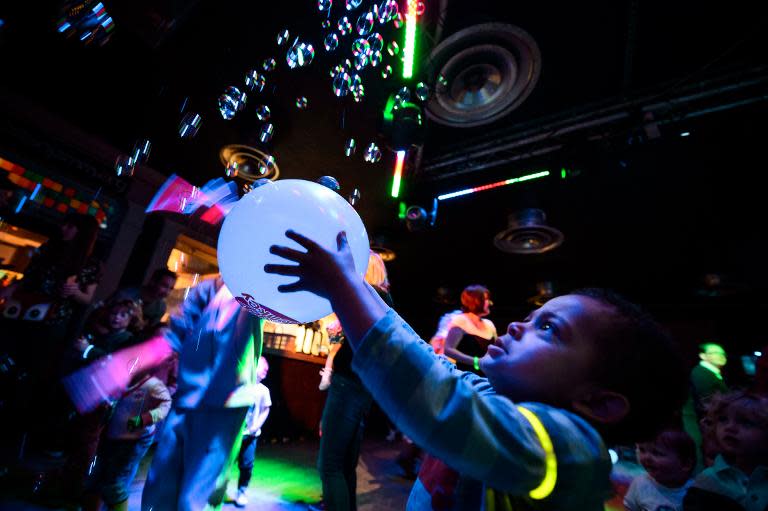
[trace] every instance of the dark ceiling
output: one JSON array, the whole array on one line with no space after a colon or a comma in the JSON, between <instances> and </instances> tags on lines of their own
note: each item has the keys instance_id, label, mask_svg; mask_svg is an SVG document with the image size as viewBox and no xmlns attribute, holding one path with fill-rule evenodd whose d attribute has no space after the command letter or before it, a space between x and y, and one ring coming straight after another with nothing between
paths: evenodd
<instances>
[{"instance_id":1,"label":"dark ceiling","mask_svg":"<svg viewBox=\"0 0 768 511\"><path fill-rule=\"evenodd\" d=\"M524 305L538 281L553 280L558 291L586 284L614 286L647 303L697 303L704 273L723 273L741 301L754 302L768 286L764 260L768 254L760 189L766 110L764 86L746 100L714 96L693 115L677 110L652 138L644 128L642 101L635 102L630 121L569 138L559 151L546 157L518 157L513 163L462 172L449 179L413 168L405 186L405 201L428 206L436 194L506 178L540 166L569 167L574 176L518 185L442 203L435 229L410 234L397 219L397 201L387 197L393 160L388 150L378 165L362 162L362 147L376 139L384 150L387 142L380 135L380 113L387 95L401 85L395 79L381 80L378 69L364 71L365 99L360 103L332 95L328 70L339 61L341 47L349 48L349 36L331 56L322 49L321 17L314 1L248 2L229 0L104 2L115 20L114 36L105 46L86 46L55 33L60 2L6 2L0 9L0 49L3 59L2 87L30 98L127 152L140 137L154 142L149 165L164 173L176 172L198 184L224 173L217 152L227 143L254 143L260 125L253 112L256 104L269 104L276 133L268 149L276 156L283 176L314 179L326 173L337 177L346 193L358 187L363 195L358 209L372 232L384 235L399 256L391 265L404 307L413 311L431 300L438 285L458 290L469 282L485 282L497 296L498 316L508 316ZM439 24L442 37L474 23L495 21L515 24L533 36L541 51L541 75L529 98L507 117L488 125L463 130L428 123L421 163L425 167L448 151L467 152L471 146L511 136L522 127L529 129L603 106L641 97L670 102L692 88L727 75L733 84L756 69L765 78L766 18L756 2L713 4L692 1L504 2L487 0L428 2L418 47L419 79L431 80L426 66ZM565 244L550 254L529 257L506 255L492 247L492 235L506 227L506 214L529 205L545 209L550 223L565 233ZM258 67L266 56L279 61L263 93L249 97L247 109L230 122L222 120L215 101L227 85L241 85L246 69ZM307 69L289 70L274 37L284 28L315 44L316 58ZM201 112L204 122L197 138L181 141L176 132L184 101L187 111ZM354 159L343 156L344 140L356 137L359 149ZM310 106L302 112L293 106L296 96L307 96ZM381 31L386 41L403 36L390 25ZM331 20L342 16L343 2L335 0ZM682 130L691 130L691 137L679 138ZM433 320L422 316L425 327Z\"/></svg>"}]
</instances>

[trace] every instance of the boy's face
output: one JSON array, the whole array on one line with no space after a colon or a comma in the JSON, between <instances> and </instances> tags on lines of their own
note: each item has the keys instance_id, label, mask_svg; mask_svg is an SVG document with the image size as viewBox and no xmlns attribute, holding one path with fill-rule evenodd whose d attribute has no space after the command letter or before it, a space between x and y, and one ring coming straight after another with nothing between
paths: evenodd
<instances>
[{"instance_id":1,"label":"boy's face","mask_svg":"<svg viewBox=\"0 0 768 511\"><path fill-rule=\"evenodd\" d=\"M480 361L480 366L491 383L499 393L517 401L528 400L563 405L570 403L591 381L590 375L596 359L596 346L594 340L615 313L611 307L589 297L576 295L565 295L551 300L528 316L524 322L511 322L506 333L490 345L486 354Z\"/></svg>"},{"instance_id":2,"label":"boy's face","mask_svg":"<svg viewBox=\"0 0 768 511\"><path fill-rule=\"evenodd\" d=\"M638 460L643 467L654 480L660 484L669 488L675 488L683 485L687 480L692 468L691 463L687 463L683 462L674 450L657 442L646 442L637 444L637 454Z\"/></svg>"},{"instance_id":3,"label":"boy's face","mask_svg":"<svg viewBox=\"0 0 768 511\"><path fill-rule=\"evenodd\" d=\"M109 324L112 330L121 330L125 329L129 326L131 318L131 314L129 310L125 307L118 307L110 311L109 320Z\"/></svg>"},{"instance_id":4,"label":"boy's face","mask_svg":"<svg viewBox=\"0 0 768 511\"><path fill-rule=\"evenodd\" d=\"M268 373L269 366L265 359L261 357L257 365L257 378L261 381L265 379Z\"/></svg>"},{"instance_id":5,"label":"boy's face","mask_svg":"<svg viewBox=\"0 0 768 511\"><path fill-rule=\"evenodd\" d=\"M768 453L768 433L752 418L750 414L731 405L717 416L715 426L715 435L722 452L726 459L759 457L764 456Z\"/></svg>"}]
</instances>

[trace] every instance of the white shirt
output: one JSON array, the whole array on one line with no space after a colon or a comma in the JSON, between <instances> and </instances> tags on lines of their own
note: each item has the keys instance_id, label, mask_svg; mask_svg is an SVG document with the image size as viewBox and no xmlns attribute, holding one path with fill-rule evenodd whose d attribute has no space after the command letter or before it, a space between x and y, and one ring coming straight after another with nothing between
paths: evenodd
<instances>
[{"instance_id":1,"label":"white shirt","mask_svg":"<svg viewBox=\"0 0 768 511\"><path fill-rule=\"evenodd\" d=\"M721 456L717 456L713 465L702 472L696 477L693 486L699 488L728 497L737 502L747 511L762 511L768 507L768 466L758 466L749 477L737 468L728 464Z\"/></svg>"},{"instance_id":2,"label":"white shirt","mask_svg":"<svg viewBox=\"0 0 768 511\"><path fill-rule=\"evenodd\" d=\"M624 498L624 506L629 511L683 511L682 501L693 480L688 480L683 486L676 488L668 488L658 483L654 480L646 473L636 477L632 482L627 493Z\"/></svg>"}]
</instances>

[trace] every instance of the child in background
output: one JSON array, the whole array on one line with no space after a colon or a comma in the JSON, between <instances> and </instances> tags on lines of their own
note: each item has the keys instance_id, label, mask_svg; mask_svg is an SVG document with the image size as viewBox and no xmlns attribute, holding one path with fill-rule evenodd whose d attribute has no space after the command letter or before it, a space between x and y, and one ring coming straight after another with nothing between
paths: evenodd
<instances>
[{"instance_id":1,"label":"child in background","mask_svg":"<svg viewBox=\"0 0 768 511\"><path fill-rule=\"evenodd\" d=\"M128 299L119 299L107 303L101 308L94 311L88 325L86 327L86 335L82 336L75 341L74 347L84 365L124 347L138 340L137 334L143 327L143 320L141 308L138 302Z\"/></svg>"},{"instance_id":2,"label":"child in background","mask_svg":"<svg viewBox=\"0 0 768 511\"><path fill-rule=\"evenodd\" d=\"M446 463L463 477L480 482L475 493L458 496L455 509L601 510L608 490L611 463L603 440L619 443L653 438L682 404L686 395L686 377L681 358L660 326L632 304L605 290L584 290L550 300L523 321L510 323L506 334L496 339L478 363L487 378L461 371L443 359L365 284L355 268L345 234L339 232L337 248L329 250L292 230L285 234L307 251L275 245L269 250L291 264L266 264L265 272L297 277L297 281L277 287L281 292L308 291L328 299L340 320L354 356L352 365L366 387L397 426L429 453ZM416 482L408 503L409 509L431 509L430 491Z\"/></svg>"},{"instance_id":3,"label":"child in background","mask_svg":"<svg viewBox=\"0 0 768 511\"><path fill-rule=\"evenodd\" d=\"M624 499L624 505L627 511L682 511L683 498L692 482L691 476L696 463L696 447L692 438L683 430L665 430L652 441L637 443L637 455L639 462L647 473L636 477L632 482Z\"/></svg>"},{"instance_id":4,"label":"child in background","mask_svg":"<svg viewBox=\"0 0 768 511\"><path fill-rule=\"evenodd\" d=\"M99 511L103 500L110 511L128 511L128 492L142 459L149 448L155 435L156 424L166 418L171 406L171 396L169 390L161 380L152 375L138 376L117 403L100 444L94 470L88 486L88 490L82 511Z\"/></svg>"},{"instance_id":5,"label":"child in background","mask_svg":"<svg viewBox=\"0 0 768 511\"><path fill-rule=\"evenodd\" d=\"M257 369L257 378L258 382L254 390L256 397L255 403L250 408L246 417L242 441L238 456L239 477L237 495L234 501L237 507L247 506L248 500L246 493L252 474L258 437L261 433L261 429L267 418L272 404L269 390L262 382L268 374L269 364L263 356L259 358Z\"/></svg>"},{"instance_id":6,"label":"child in background","mask_svg":"<svg viewBox=\"0 0 768 511\"><path fill-rule=\"evenodd\" d=\"M716 395L711 398L707 411L715 439L720 452L713 464L696 477L684 500L684 511L728 511L732 510L761 511L768 509L768 397L742 391L737 391L723 395Z\"/></svg>"},{"instance_id":7,"label":"child in background","mask_svg":"<svg viewBox=\"0 0 768 511\"><path fill-rule=\"evenodd\" d=\"M143 326L141 307L133 300L116 300L108 303L93 312L89 318L85 331L86 335L81 336L74 342L70 369L82 366L132 344L138 340L136 334ZM100 438L112 408L107 403L90 412L76 415L69 426L70 454L65 465L64 474L61 484L69 489L75 499L80 499L85 486L89 469L97 453Z\"/></svg>"}]
</instances>

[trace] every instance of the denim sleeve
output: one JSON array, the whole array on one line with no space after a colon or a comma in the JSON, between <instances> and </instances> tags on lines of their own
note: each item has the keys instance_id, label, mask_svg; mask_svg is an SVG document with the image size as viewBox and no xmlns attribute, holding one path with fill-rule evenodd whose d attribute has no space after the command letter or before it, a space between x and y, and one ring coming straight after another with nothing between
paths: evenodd
<instances>
[{"instance_id":1,"label":"denim sleeve","mask_svg":"<svg viewBox=\"0 0 768 511\"><path fill-rule=\"evenodd\" d=\"M543 449L531 425L510 400L495 393L486 379L457 369L450 362L434 354L433 350L391 309L387 315L375 324L361 342L353 360L353 367L380 406L403 432L417 444L461 473L501 491L523 496L541 483L546 469Z\"/></svg>"},{"instance_id":2,"label":"denim sleeve","mask_svg":"<svg viewBox=\"0 0 768 511\"><path fill-rule=\"evenodd\" d=\"M180 352L185 341L192 336L192 331L195 325L198 323L209 300L210 288L213 282L212 280L203 282L191 289L189 294L183 302L179 311L170 318L169 326L164 331L163 335L166 341L176 353Z\"/></svg>"}]
</instances>

